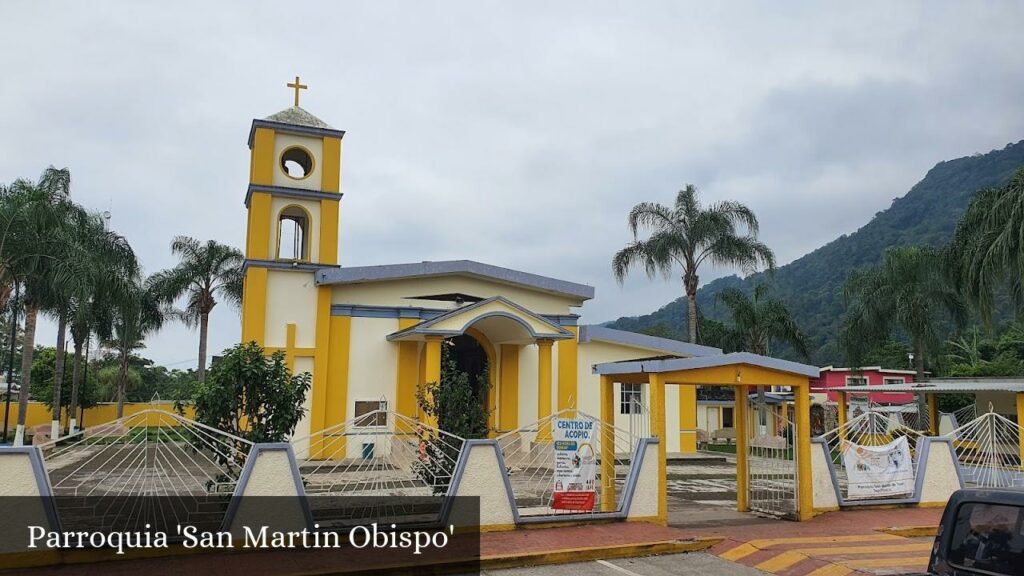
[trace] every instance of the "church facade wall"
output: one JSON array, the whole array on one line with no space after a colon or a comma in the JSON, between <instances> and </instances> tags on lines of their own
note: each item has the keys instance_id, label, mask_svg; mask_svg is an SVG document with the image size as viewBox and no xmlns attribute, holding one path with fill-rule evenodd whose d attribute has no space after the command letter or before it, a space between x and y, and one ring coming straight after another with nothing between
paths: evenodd
<instances>
[{"instance_id":1,"label":"church facade wall","mask_svg":"<svg viewBox=\"0 0 1024 576\"><path fill-rule=\"evenodd\" d=\"M580 302L568 298L477 278L446 276L438 276L344 285L335 287L332 298L332 304L341 304L375 306L416 307L439 309L453 309L455 304L433 300L418 300L413 297L439 294L463 293L482 298L501 295L538 314L552 314L567 315L573 313L569 306L578 306Z\"/></svg>"}]
</instances>

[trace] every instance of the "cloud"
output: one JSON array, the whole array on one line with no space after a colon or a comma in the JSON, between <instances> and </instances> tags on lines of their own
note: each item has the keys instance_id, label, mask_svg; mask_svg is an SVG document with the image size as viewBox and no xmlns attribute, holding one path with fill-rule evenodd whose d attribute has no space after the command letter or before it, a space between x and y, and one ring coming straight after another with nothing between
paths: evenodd
<instances>
[{"instance_id":1,"label":"cloud","mask_svg":"<svg viewBox=\"0 0 1024 576\"><path fill-rule=\"evenodd\" d=\"M291 92L283 85L298 73L309 86L302 105L347 133L344 146L341 258L345 266L465 257L596 285L598 297L581 310L588 322L647 312L681 293L678 281L649 281L639 273L620 288L610 276L610 258L628 239L624 214L639 200L669 201L686 182L698 185L707 202L730 198L746 202L760 215L763 236L785 263L862 224L941 160L999 147L1023 137L1021 7L1013 4L965 5L950 3L764 4L541 2L396 3L183 2L158 6L127 2L5 2L0 10L0 61L6 80L0 84L0 181L37 174L50 163L73 169L75 198L96 210L111 209L113 226L129 238L150 272L173 265L168 243L179 233L240 245L244 239L244 193L248 172L248 123L290 105ZM172 326L150 340L147 356L186 367L196 356L196 335ZM214 311L210 349L219 350L238 338L239 318L225 304ZM704 281L732 271L706 269ZM53 326L46 326L39 341L52 341Z\"/></svg>"}]
</instances>

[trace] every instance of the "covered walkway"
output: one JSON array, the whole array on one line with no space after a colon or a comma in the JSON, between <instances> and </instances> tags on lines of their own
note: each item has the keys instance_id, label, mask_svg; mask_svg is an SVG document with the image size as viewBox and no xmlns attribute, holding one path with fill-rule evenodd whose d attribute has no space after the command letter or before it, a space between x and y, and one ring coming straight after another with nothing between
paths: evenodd
<instances>
[{"instance_id":1,"label":"covered walkway","mask_svg":"<svg viewBox=\"0 0 1024 576\"><path fill-rule=\"evenodd\" d=\"M692 422L680 421L680 428L696 428L696 386L729 386L735 390L735 398L746 400L752 386L782 386L791 388L794 396L795 448L791 456L796 466L796 514L799 521L813 517L810 464L809 379L818 375L818 367L747 353L732 353L708 357L657 359L596 364L593 368L594 373L600 375L601 417L603 422L612 423L615 412L614 383L647 384L649 391L651 436L659 439L658 488L658 516L649 520L666 524L668 516L666 444L667 438L665 400L665 390L668 385L680 386L680 401L684 408L681 413L694 416ZM750 509L749 433L746 401L735 402L737 497L737 509L742 512ZM615 486L602 486L602 497L614 498ZM614 460L614 454L608 454L602 445L602 467ZM602 479L614 474L601 474Z\"/></svg>"}]
</instances>

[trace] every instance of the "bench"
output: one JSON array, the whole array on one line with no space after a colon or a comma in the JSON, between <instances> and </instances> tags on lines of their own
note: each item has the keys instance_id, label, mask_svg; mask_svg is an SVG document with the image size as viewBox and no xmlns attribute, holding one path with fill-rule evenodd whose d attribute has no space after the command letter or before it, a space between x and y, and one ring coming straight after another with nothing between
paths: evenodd
<instances>
[{"instance_id":1,"label":"bench","mask_svg":"<svg viewBox=\"0 0 1024 576\"><path fill-rule=\"evenodd\" d=\"M716 441L724 440L724 444L731 444L735 443L736 437L736 432L734 428L722 428L714 431L711 436L712 441L718 442Z\"/></svg>"}]
</instances>

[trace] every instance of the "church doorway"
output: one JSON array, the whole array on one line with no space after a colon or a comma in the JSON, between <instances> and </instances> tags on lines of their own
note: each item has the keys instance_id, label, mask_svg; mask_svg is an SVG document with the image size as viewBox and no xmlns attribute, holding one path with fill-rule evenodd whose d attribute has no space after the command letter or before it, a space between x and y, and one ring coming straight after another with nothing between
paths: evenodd
<instances>
[{"instance_id":1,"label":"church doorway","mask_svg":"<svg viewBox=\"0 0 1024 576\"><path fill-rule=\"evenodd\" d=\"M486 409L488 395L484 392L482 383L489 377L489 361L487 352L483 345L474 337L469 335L460 335L451 338L446 342L449 344L448 353L455 364L457 370L467 374L474 394Z\"/></svg>"}]
</instances>

